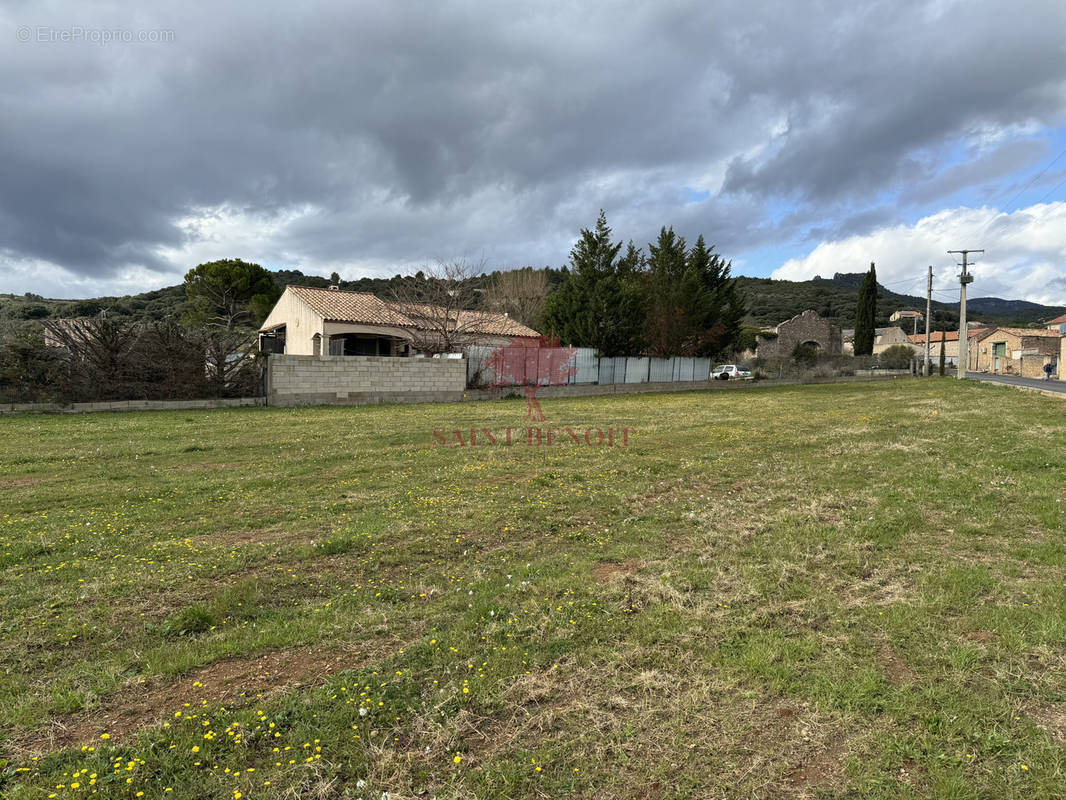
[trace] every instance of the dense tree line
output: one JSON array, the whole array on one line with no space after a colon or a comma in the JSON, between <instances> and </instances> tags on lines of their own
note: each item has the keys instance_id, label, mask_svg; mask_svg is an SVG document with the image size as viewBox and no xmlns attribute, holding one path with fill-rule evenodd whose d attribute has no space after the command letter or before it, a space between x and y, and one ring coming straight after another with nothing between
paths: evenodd
<instances>
[{"instance_id":1,"label":"dense tree line","mask_svg":"<svg viewBox=\"0 0 1066 800\"><path fill-rule=\"evenodd\" d=\"M745 311L744 301L730 275L731 265L706 245L701 235L691 247L670 228L663 227L656 242L649 244L647 254L630 240L623 251L623 242L615 241L602 211L594 228L583 230L570 255L570 261L560 288L546 299L542 325L545 332L567 344L594 348L606 356L648 353L659 357L715 355L738 345Z\"/></svg>"}]
</instances>

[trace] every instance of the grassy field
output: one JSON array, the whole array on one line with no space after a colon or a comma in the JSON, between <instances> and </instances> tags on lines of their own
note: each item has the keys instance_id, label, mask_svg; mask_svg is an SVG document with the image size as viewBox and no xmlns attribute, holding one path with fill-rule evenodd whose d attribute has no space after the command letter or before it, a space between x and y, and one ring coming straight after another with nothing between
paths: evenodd
<instances>
[{"instance_id":1,"label":"grassy field","mask_svg":"<svg viewBox=\"0 0 1066 800\"><path fill-rule=\"evenodd\" d=\"M543 401L552 425L576 429L537 447L504 427L522 428L525 402L369 408L267 409L0 418L0 796L15 799L83 796L165 798L580 798L807 797L1051 798L1066 792L1066 548L1063 537L1066 425L1062 401L995 386L904 380L877 383ZM614 429L614 446L584 443L588 428Z\"/></svg>"}]
</instances>

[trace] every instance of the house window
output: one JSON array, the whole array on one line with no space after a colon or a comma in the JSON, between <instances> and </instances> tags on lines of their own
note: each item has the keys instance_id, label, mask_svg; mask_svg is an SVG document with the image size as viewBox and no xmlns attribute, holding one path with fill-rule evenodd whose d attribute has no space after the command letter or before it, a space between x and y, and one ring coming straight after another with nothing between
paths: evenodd
<instances>
[{"instance_id":1,"label":"house window","mask_svg":"<svg viewBox=\"0 0 1066 800\"><path fill-rule=\"evenodd\" d=\"M993 355L996 356L1005 357L1007 353L1006 352L1006 342L997 342L993 344Z\"/></svg>"}]
</instances>

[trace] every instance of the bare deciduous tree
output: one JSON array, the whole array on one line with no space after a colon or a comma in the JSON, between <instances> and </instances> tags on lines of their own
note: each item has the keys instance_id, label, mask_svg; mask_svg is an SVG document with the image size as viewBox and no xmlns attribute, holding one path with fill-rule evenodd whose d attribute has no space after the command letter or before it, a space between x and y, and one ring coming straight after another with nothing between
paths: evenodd
<instances>
[{"instance_id":1,"label":"bare deciduous tree","mask_svg":"<svg viewBox=\"0 0 1066 800\"><path fill-rule=\"evenodd\" d=\"M492 315L478 309L478 290L476 278L484 273L480 265L474 267L462 261L440 263L405 280L394 289L391 303L399 311L417 323L417 327L409 330L413 346L426 355L461 352L464 347L484 341L486 327L492 322Z\"/></svg>"},{"instance_id":2,"label":"bare deciduous tree","mask_svg":"<svg viewBox=\"0 0 1066 800\"><path fill-rule=\"evenodd\" d=\"M198 331L199 341L206 360L206 372L213 396L226 397L235 397L256 395L260 393L261 363L257 357L256 334L238 330L229 330L218 327L209 327Z\"/></svg>"},{"instance_id":3,"label":"bare deciduous tree","mask_svg":"<svg viewBox=\"0 0 1066 800\"><path fill-rule=\"evenodd\" d=\"M506 314L527 326L535 327L545 298L549 292L548 272L530 267L524 267L499 273L489 286L486 294L485 305L489 310Z\"/></svg>"},{"instance_id":4,"label":"bare deciduous tree","mask_svg":"<svg viewBox=\"0 0 1066 800\"><path fill-rule=\"evenodd\" d=\"M75 402L135 399L188 399L253 395L259 393L260 365L255 355L254 333L217 326L191 329L169 320L151 323L137 323L126 320L99 316L91 319L49 321L45 327L49 349L66 353L67 378L63 392Z\"/></svg>"}]
</instances>

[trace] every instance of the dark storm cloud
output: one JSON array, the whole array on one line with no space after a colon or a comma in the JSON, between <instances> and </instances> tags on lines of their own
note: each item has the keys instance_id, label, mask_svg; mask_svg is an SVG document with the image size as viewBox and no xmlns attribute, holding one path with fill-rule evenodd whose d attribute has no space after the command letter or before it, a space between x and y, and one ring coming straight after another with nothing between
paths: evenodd
<instances>
[{"instance_id":1,"label":"dark storm cloud","mask_svg":"<svg viewBox=\"0 0 1066 800\"><path fill-rule=\"evenodd\" d=\"M979 140L1004 129L1060 123L1066 66L1060 33L1066 26L1066 7L1058 3L1015 4L1007 16L999 4L825 3L816 9L790 2L745 9L734 3L481 4L396 2L373 7L348 4L217 4L208 12L183 5L135 5L90 13L80 4L24 5L0 18L0 116L0 261L46 261L85 276L110 279L133 267L180 272L174 253L205 251L213 214L238 219L261 244L262 258L310 265L375 260L400 264L458 254L505 263L561 263L577 231L605 207L618 235L645 243L665 222L691 238L702 231L724 251L762 246L800 229L770 222L763 203L774 198L803 198L811 222L859 196L901 188L934 194L984 179L979 170L936 178L937 153L958 137ZM19 26L173 31L173 41L141 43L15 42ZM687 202L685 187L712 192L705 202ZM217 256L237 255L223 239Z\"/></svg>"}]
</instances>

